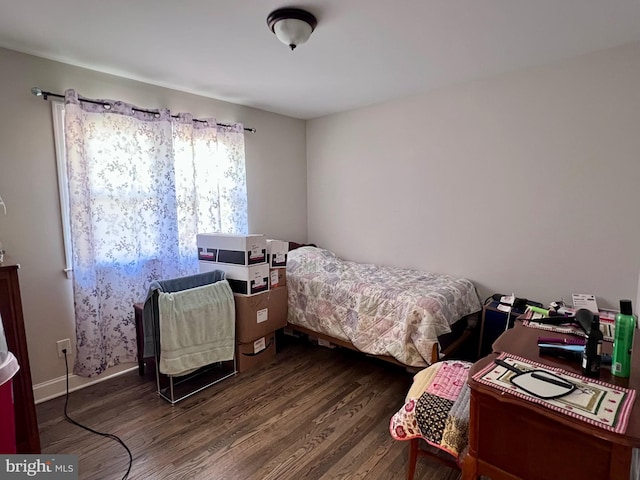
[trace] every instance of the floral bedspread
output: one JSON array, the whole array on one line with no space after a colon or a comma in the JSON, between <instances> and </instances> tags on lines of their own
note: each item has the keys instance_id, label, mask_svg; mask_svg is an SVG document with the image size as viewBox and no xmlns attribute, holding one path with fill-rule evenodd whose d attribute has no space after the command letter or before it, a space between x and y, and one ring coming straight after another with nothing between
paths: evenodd
<instances>
[{"instance_id":1,"label":"floral bedspread","mask_svg":"<svg viewBox=\"0 0 640 480\"><path fill-rule=\"evenodd\" d=\"M312 247L303 247L289 252L287 262L288 322L352 343L360 351L374 355L388 355L408 366L425 366L430 363L432 348L439 336L451 332L450 325L465 316L481 310L481 304L473 284L469 280L448 275L345 261L337 257L330 251Z\"/></svg>"},{"instance_id":2,"label":"floral bedspread","mask_svg":"<svg viewBox=\"0 0 640 480\"><path fill-rule=\"evenodd\" d=\"M390 433L395 440L410 440L414 438L422 438L432 445L458 458L468 443L470 392L467 382L468 373L472 363L457 361L438 362L414 376L414 382L407 396L405 404L390 420Z\"/></svg>"}]
</instances>

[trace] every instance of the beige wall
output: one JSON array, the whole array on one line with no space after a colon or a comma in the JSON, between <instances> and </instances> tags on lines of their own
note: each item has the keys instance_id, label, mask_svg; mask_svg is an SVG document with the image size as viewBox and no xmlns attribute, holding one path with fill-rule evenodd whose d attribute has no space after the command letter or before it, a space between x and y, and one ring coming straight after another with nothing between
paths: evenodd
<instances>
[{"instance_id":1,"label":"beige wall","mask_svg":"<svg viewBox=\"0 0 640 480\"><path fill-rule=\"evenodd\" d=\"M596 293L602 307L615 307L620 298L636 299L640 264L640 43L580 57L550 66L495 77L307 122L308 225L309 241L331 249L339 255L352 260L411 267L466 276L477 284L482 297L494 292L511 293L546 302L575 293Z\"/></svg>"},{"instance_id":2,"label":"beige wall","mask_svg":"<svg viewBox=\"0 0 640 480\"><path fill-rule=\"evenodd\" d=\"M241 122L257 129L257 133L246 135L246 158L250 232L302 242L307 238L306 204L305 122L259 110L132 81L10 51L0 48L0 90L1 94L0 137L0 194L7 204L7 216L0 214L0 238L6 251L21 264L20 279L33 383L41 383L64 375L64 361L57 358L56 339L75 338L70 280L63 275L64 259L51 113L51 105L31 95L30 90L34 85L58 94L71 87L86 97L118 99L148 108L164 106L174 111L192 112L196 117L213 116L224 122Z\"/></svg>"}]
</instances>

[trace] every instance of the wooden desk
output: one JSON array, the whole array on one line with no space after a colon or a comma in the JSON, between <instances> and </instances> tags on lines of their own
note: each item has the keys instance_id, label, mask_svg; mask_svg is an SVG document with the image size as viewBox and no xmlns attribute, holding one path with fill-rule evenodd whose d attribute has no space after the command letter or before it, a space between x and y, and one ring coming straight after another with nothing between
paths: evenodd
<instances>
[{"instance_id":1,"label":"wooden desk","mask_svg":"<svg viewBox=\"0 0 640 480\"><path fill-rule=\"evenodd\" d=\"M498 353L494 353L475 363L468 376L471 393L469 437L469 451L463 462L463 480L475 479L480 475L490 476L492 480L508 479L546 480L550 479L629 480L632 449L640 447L640 398L636 398L625 435L616 434L508 394L472 380L472 376L494 361ZM538 354L537 341L538 336L561 337L565 335L526 327L517 321L516 326L499 337L493 345L494 352L506 352L534 361L559 367L569 371L581 374L580 364ZM632 375L628 380L612 376L608 369L602 369L600 380L633 389L640 390L640 341L636 341L634 347ZM603 346L604 353L611 353L612 344L606 341Z\"/></svg>"}]
</instances>

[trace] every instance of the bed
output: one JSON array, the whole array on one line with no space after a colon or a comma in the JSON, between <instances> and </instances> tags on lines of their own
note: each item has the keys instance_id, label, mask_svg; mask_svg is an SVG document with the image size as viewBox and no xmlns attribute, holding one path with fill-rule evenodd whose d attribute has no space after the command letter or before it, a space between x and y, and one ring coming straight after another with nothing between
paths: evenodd
<instances>
[{"instance_id":1,"label":"bed","mask_svg":"<svg viewBox=\"0 0 640 480\"><path fill-rule=\"evenodd\" d=\"M453 344L470 335L470 328L481 310L481 303L473 283L469 280L448 275L345 261L326 249L306 246L289 251L287 261L288 321L290 328L305 333L315 333L320 338L410 367L424 367L443 357L444 343Z\"/></svg>"}]
</instances>

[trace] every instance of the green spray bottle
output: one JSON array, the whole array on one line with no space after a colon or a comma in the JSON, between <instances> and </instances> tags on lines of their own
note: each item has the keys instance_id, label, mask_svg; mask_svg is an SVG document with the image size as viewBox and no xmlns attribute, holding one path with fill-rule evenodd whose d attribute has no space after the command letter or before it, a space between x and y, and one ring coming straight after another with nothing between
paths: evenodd
<instances>
[{"instance_id":1,"label":"green spray bottle","mask_svg":"<svg viewBox=\"0 0 640 480\"><path fill-rule=\"evenodd\" d=\"M620 313L616 314L614 341L611 371L612 374L619 377L629 377L631 368L631 357L633 346L633 340L637 321L637 317L632 313L632 304L631 300L620 300Z\"/></svg>"}]
</instances>

